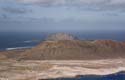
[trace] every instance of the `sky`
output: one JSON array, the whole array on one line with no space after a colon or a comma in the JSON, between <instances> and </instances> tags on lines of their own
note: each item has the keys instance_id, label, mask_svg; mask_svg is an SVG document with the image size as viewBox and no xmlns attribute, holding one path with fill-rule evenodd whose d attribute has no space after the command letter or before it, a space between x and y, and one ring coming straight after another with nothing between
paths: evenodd
<instances>
[{"instance_id":1,"label":"sky","mask_svg":"<svg viewBox=\"0 0 125 80\"><path fill-rule=\"evenodd\" d=\"M67 30L77 30L77 31L81 30L85 31L86 30L125 30L125 0L0 0L0 31L40 31Z\"/></svg>"}]
</instances>

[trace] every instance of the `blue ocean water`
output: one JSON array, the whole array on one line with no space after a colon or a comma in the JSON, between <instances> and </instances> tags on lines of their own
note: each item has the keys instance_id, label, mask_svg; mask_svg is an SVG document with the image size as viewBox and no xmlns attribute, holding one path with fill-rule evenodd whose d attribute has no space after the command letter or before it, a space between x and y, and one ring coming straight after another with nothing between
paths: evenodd
<instances>
[{"instance_id":1,"label":"blue ocean water","mask_svg":"<svg viewBox=\"0 0 125 80\"><path fill-rule=\"evenodd\" d=\"M41 42L41 41L45 39L45 34L41 32L37 33L38 32L0 32L0 50L8 50L16 48L29 48L34 46Z\"/></svg>"},{"instance_id":2,"label":"blue ocean water","mask_svg":"<svg viewBox=\"0 0 125 80\"><path fill-rule=\"evenodd\" d=\"M49 32L0 32L0 50L8 50L16 48L27 48L32 47L38 44L42 41L45 40L48 35L53 33L62 32L69 33L78 37L78 39L85 40L83 39L87 40L91 40L104 39L108 39L120 41L125 41L125 36L124 38L125 32L125 31L59 31L51 32L47 31Z\"/></svg>"}]
</instances>

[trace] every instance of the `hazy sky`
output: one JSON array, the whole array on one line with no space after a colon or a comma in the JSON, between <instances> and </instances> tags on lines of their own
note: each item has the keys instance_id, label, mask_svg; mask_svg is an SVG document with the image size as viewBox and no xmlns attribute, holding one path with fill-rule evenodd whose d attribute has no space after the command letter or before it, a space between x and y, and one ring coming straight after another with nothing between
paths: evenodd
<instances>
[{"instance_id":1,"label":"hazy sky","mask_svg":"<svg viewBox=\"0 0 125 80\"><path fill-rule=\"evenodd\" d=\"M0 0L0 31L35 31L54 30L125 30L125 0Z\"/></svg>"}]
</instances>

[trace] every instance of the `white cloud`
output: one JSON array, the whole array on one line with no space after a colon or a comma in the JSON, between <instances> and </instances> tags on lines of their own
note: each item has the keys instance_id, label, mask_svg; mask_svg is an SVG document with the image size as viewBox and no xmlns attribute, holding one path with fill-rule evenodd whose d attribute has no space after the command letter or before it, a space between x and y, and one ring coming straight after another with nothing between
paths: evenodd
<instances>
[{"instance_id":1,"label":"white cloud","mask_svg":"<svg viewBox=\"0 0 125 80\"><path fill-rule=\"evenodd\" d=\"M11 17L19 16L23 16L28 17L26 16L35 17L37 16L39 19L39 17L44 15L48 16L52 15L57 16L59 16L62 12L62 15L69 15L69 13L80 14L82 12L84 12L84 15L87 9L87 11L96 12L98 14L102 14L103 13L99 13L98 12L98 11L102 12L101 11L106 15L110 15L117 16L120 14L125 13L125 12L120 13L122 12L120 11L125 11L125 0L0 0L0 15L4 16L3 15L3 14L7 16L9 16L14 15ZM95 14L91 14L89 15L93 15ZM77 15L75 16L80 16L78 15ZM60 11L61 13L59 13ZM67 10L68 9L70 10ZM57 10L59 11L56 11ZM75 12L72 12L73 11ZM15 15L16 14L18 15ZM56 14L58 15L55 15Z\"/></svg>"},{"instance_id":2,"label":"white cloud","mask_svg":"<svg viewBox=\"0 0 125 80\"><path fill-rule=\"evenodd\" d=\"M94 4L103 3L107 2L105 3L118 4L124 3L125 5L125 0L14 0L16 1L26 3L42 3L40 4L49 3L54 3L61 4L72 3L76 2L77 3L90 4Z\"/></svg>"},{"instance_id":3,"label":"white cloud","mask_svg":"<svg viewBox=\"0 0 125 80\"><path fill-rule=\"evenodd\" d=\"M83 9L87 8L85 9L96 10L125 10L125 0L5 0L7 1L3 0L0 0L1 3L1 1L6 3L9 2L13 3L12 2L14 3L21 4L23 5L24 4L34 5L38 5L42 7L44 6L44 7L48 6L46 7L59 6L64 6L69 7L73 8L71 7L76 7L81 9L85 8Z\"/></svg>"},{"instance_id":4,"label":"white cloud","mask_svg":"<svg viewBox=\"0 0 125 80\"><path fill-rule=\"evenodd\" d=\"M33 4L43 6L47 6L45 5L50 6L58 6L56 5L61 6L72 6L83 7L87 6L89 8L103 10L117 10L115 9L124 10L125 8L125 0L14 0L20 3Z\"/></svg>"}]
</instances>

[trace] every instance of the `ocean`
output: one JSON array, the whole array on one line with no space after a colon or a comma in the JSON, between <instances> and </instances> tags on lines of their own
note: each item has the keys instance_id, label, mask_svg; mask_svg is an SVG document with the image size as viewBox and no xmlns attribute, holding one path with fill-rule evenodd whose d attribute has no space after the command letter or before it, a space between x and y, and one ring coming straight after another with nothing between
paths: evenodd
<instances>
[{"instance_id":1,"label":"ocean","mask_svg":"<svg viewBox=\"0 0 125 80\"><path fill-rule=\"evenodd\" d=\"M57 32L0 32L0 50L10 50L15 49L26 48L30 48L35 46L46 39L47 36L51 34L55 33ZM125 41L125 36L124 38L125 32L125 31L56 31L58 32L62 32L69 33L77 37L78 39L83 40L96 40L100 39L107 40Z\"/></svg>"},{"instance_id":2,"label":"ocean","mask_svg":"<svg viewBox=\"0 0 125 80\"><path fill-rule=\"evenodd\" d=\"M33 47L45 39L45 35L43 33L31 32L0 32L0 50L9 50L23 48L29 48Z\"/></svg>"}]
</instances>

